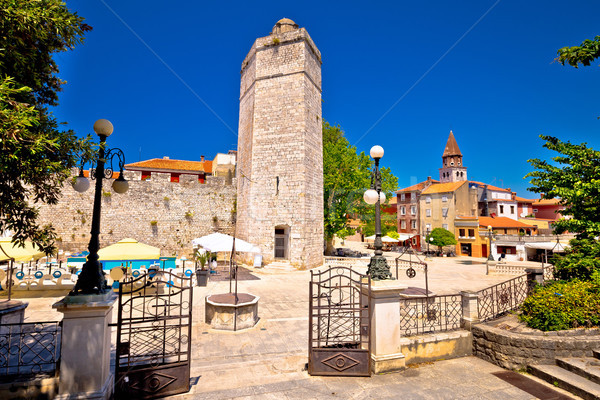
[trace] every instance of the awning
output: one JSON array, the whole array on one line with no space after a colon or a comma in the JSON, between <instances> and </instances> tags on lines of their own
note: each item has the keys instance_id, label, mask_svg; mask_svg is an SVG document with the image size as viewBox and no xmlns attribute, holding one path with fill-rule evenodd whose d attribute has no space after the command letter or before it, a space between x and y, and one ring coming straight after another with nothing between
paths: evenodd
<instances>
[{"instance_id":1,"label":"awning","mask_svg":"<svg viewBox=\"0 0 600 400\"><path fill-rule=\"evenodd\" d=\"M554 252L565 252L567 248L571 246L565 244L554 242L534 242L532 243L526 243L524 246L527 248L539 249L546 250L550 250Z\"/></svg>"},{"instance_id":2,"label":"awning","mask_svg":"<svg viewBox=\"0 0 600 400\"><path fill-rule=\"evenodd\" d=\"M417 235L413 234L406 234L400 233L399 236L399 241L402 242L403 242L412 238Z\"/></svg>"},{"instance_id":3,"label":"awning","mask_svg":"<svg viewBox=\"0 0 600 400\"><path fill-rule=\"evenodd\" d=\"M100 261L101 260L151 260L160 258L160 249L146 244L140 243L136 240L131 238L126 238L112 245L106 247L98 251Z\"/></svg>"},{"instance_id":4,"label":"awning","mask_svg":"<svg viewBox=\"0 0 600 400\"><path fill-rule=\"evenodd\" d=\"M17 244L12 244L12 237L2 237L0 240L0 244L4 252L0 250L0 261L5 261L9 260L9 257L15 259L15 261L23 262L27 262L33 260L37 260L40 258L45 256L45 254L37 249L30 241L25 241L25 247L21 247ZM5 251L8 256L10 257L5 256Z\"/></svg>"},{"instance_id":5,"label":"awning","mask_svg":"<svg viewBox=\"0 0 600 400\"><path fill-rule=\"evenodd\" d=\"M231 252L233 244L234 237L232 236L220 233L215 233L191 240L193 245L200 246L212 252ZM257 246L235 237L235 251L239 252L260 253L260 250Z\"/></svg>"}]
</instances>

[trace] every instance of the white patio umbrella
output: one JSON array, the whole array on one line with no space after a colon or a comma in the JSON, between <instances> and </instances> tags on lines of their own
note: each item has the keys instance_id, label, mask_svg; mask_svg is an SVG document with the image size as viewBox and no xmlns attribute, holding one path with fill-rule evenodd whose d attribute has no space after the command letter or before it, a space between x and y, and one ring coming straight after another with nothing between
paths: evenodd
<instances>
[{"instance_id":1,"label":"white patio umbrella","mask_svg":"<svg viewBox=\"0 0 600 400\"><path fill-rule=\"evenodd\" d=\"M201 247L212 252L231 252L233 243L233 236L220 233L215 233L198 238L192 240L192 244ZM256 246L239 238L235 238L235 252L260 253L260 249Z\"/></svg>"},{"instance_id":2,"label":"white patio umbrella","mask_svg":"<svg viewBox=\"0 0 600 400\"><path fill-rule=\"evenodd\" d=\"M386 235L381 238L382 242L387 243L396 243L400 241L392 238ZM374 241L376 236L377 235L373 235L371 236L367 237L364 239L368 241L372 240Z\"/></svg>"}]
</instances>

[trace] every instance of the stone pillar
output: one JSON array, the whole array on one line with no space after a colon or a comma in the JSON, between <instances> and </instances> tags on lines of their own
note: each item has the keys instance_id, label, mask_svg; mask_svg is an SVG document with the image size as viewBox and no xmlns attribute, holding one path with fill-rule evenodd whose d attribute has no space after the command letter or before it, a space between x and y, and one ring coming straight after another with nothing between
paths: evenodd
<instances>
[{"instance_id":1,"label":"stone pillar","mask_svg":"<svg viewBox=\"0 0 600 400\"><path fill-rule=\"evenodd\" d=\"M528 287L529 290L534 289L532 288L536 285L544 285L543 268L526 268L525 271L527 275Z\"/></svg>"},{"instance_id":2,"label":"stone pillar","mask_svg":"<svg viewBox=\"0 0 600 400\"><path fill-rule=\"evenodd\" d=\"M370 296L371 318L371 368L374 373L382 373L400 370L405 368L405 356L401 353L399 315L400 311L400 292L408 287L395 280L385 280L381 281L372 281Z\"/></svg>"},{"instance_id":3,"label":"stone pillar","mask_svg":"<svg viewBox=\"0 0 600 400\"><path fill-rule=\"evenodd\" d=\"M471 330L472 325L479 322L478 303L478 296L476 292L466 291L460 291L462 306L462 319L461 323L462 327L468 330Z\"/></svg>"},{"instance_id":4,"label":"stone pillar","mask_svg":"<svg viewBox=\"0 0 600 400\"><path fill-rule=\"evenodd\" d=\"M56 399L108 399L112 397L114 378L110 370L111 338L111 333L108 325L111 321L113 305L117 296L112 292L101 295L87 295L67 296L52 306L64 315L62 325L61 351L59 393Z\"/></svg>"}]
</instances>

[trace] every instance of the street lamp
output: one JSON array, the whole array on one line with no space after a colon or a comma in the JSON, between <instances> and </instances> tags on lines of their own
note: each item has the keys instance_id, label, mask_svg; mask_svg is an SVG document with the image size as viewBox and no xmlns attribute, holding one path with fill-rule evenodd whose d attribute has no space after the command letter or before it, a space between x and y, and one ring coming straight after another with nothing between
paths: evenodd
<instances>
[{"instance_id":1,"label":"street lamp","mask_svg":"<svg viewBox=\"0 0 600 400\"><path fill-rule=\"evenodd\" d=\"M430 240L433 238L429 237L430 233L429 227L426 232L425 240L427 244L427 257L429 257L430 248L429 247Z\"/></svg>"},{"instance_id":2,"label":"street lamp","mask_svg":"<svg viewBox=\"0 0 600 400\"><path fill-rule=\"evenodd\" d=\"M379 169L379 160L384 156L384 149L380 146L376 145L371 148L370 153L375 162L375 165L371 175L371 188L365 191L363 198L368 204L375 205L375 242L374 240L375 254L371 259L368 268L368 274L375 280L383 280L391 278L391 272L382 251L383 246L382 241L380 208L380 204L386 201L385 195L381 190L381 175Z\"/></svg>"},{"instance_id":3,"label":"street lamp","mask_svg":"<svg viewBox=\"0 0 600 400\"><path fill-rule=\"evenodd\" d=\"M489 248L487 261L493 261L494 259L492 255L492 231L493 229L491 225L488 225L487 230L488 230Z\"/></svg>"},{"instance_id":4,"label":"street lamp","mask_svg":"<svg viewBox=\"0 0 600 400\"><path fill-rule=\"evenodd\" d=\"M96 294L105 293L108 289L101 265L98 261L99 240L101 212L102 180L112 178L113 174L113 159L117 156L120 175L113 183L112 187L115 192L121 194L128 190L128 182L124 179L123 172L125 160L123 151L117 148L113 149L106 148L106 139L113 133L113 126L111 122L105 119L99 119L94 124L93 129L100 138L100 142L97 160L97 167L90 172L90 179L96 179L90 241L88 247L89 254L76 283L70 295L85 294ZM76 191L83 192L89 188L90 184L88 179L83 176L83 164L81 165L79 176L74 180L73 187ZM106 161L110 161L110 168L105 168Z\"/></svg>"}]
</instances>

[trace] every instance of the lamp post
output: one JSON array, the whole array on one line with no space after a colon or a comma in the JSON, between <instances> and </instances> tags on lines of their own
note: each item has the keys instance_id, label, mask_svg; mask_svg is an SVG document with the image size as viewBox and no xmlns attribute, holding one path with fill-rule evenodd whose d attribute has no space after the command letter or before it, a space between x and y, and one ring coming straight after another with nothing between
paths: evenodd
<instances>
[{"instance_id":1,"label":"lamp post","mask_svg":"<svg viewBox=\"0 0 600 400\"><path fill-rule=\"evenodd\" d=\"M494 259L492 255L492 231L493 229L491 225L488 225L487 230L488 230L489 248L487 261L493 261Z\"/></svg>"},{"instance_id":2,"label":"lamp post","mask_svg":"<svg viewBox=\"0 0 600 400\"><path fill-rule=\"evenodd\" d=\"M89 254L76 283L70 295L85 294L98 294L105 293L108 289L101 265L98 260L99 241L101 212L102 180L112 178L113 172L113 158L118 157L119 176L113 183L112 187L115 192L121 194L126 192L128 188L128 182L124 179L123 172L125 161L123 151L117 148L113 149L106 148L106 139L113 133L113 126L111 122L105 119L99 119L94 124L93 128L100 139L96 168L91 170L90 179L96 179L91 228L91 236L88 248ZM90 184L83 174L83 162L79 174L73 184L74 189L79 192L83 192L89 188ZM105 162L110 162L110 168L105 168Z\"/></svg>"},{"instance_id":3,"label":"lamp post","mask_svg":"<svg viewBox=\"0 0 600 400\"><path fill-rule=\"evenodd\" d=\"M429 257L430 253L429 255L430 250L429 245L431 239L433 239L429 237L430 233L430 231L428 228L426 232L425 240L427 243L427 257Z\"/></svg>"},{"instance_id":4,"label":"lamp post","mask_svg":"<svg viewBox=\"0 0 600 400\"><path fill-rule=\"evenodd\" d=\"M375 254L371 259L368 268L368 274L375 280L383 280L391 278L391 272L382 251L383 246L382 241L381 225L380 204L386 200L385 194L381 190L381 175L379 169L379 160L384 156L384 149L380 146L376 145L371 148L370 153L375 162L375 166L371 175L371 188L365 191L363 198L368 204L375 205L375 242L374 240Z\"/></svg>"}]
</instances>

